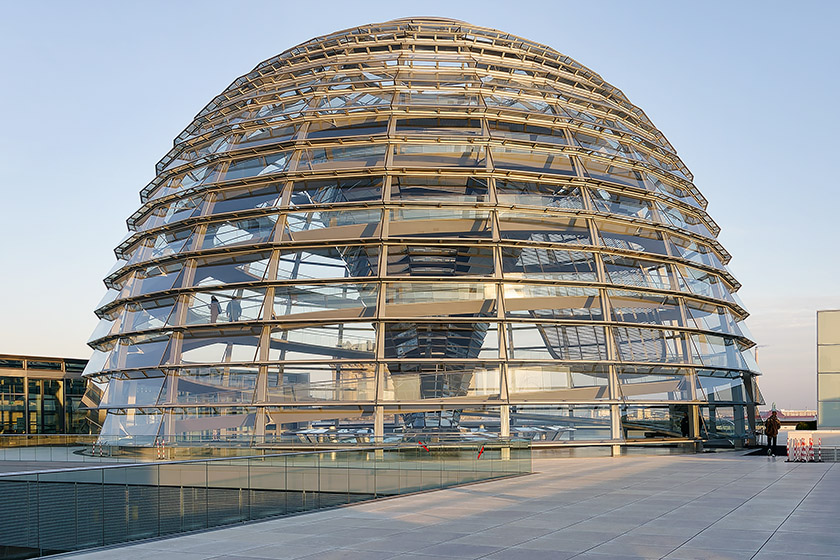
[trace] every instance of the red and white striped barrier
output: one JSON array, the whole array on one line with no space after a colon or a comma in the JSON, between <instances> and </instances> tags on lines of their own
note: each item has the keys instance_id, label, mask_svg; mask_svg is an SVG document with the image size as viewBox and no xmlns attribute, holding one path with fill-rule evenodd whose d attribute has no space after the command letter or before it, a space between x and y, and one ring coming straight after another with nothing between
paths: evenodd
<instances>
[{"instance_id":1,"label":"red and white striped barrier","mask_svg":"<svg viewBox=\"0 0 840 560\"><path fill-rule=\"evenodd\" d=\"M787 462L822 462L822 444L820 436L815 443L812 436L808 436L807 442L804 437L796 439L788 437L786 445Z\"/></svg>"}]
</instances>

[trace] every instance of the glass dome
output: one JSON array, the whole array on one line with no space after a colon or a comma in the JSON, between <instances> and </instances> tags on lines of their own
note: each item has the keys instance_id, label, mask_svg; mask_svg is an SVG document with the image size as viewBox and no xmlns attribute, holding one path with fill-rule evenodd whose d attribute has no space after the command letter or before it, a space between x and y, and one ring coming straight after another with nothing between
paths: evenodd
<instances>
[{"instance_id":1,"label":"glass dome","mask_svg":"<svg viewBox=\"0 0 840 560\"><path fill-rule=\"evenodd\" d=\"M156 178L141 191L142 206L128 219L129 234L116 249L118 262L105 280L109 290L96 312L101 321L89 343L95 350L86 372L103 419L102 442L127 444L290 441L350 443L427 437L526 437L538 442L620 444L742 438L749 434L758 395L750 341L740 324L747 315L735 294L739 286L725 266L730 256L716 239L720 229L706 212L707 203L674 149L640 109L594 72L548 47L502 32L442 18L410 18L355 28L313 39L264 62L234 82L199 113L156 167Z\"/></svg>"}]
</instances>

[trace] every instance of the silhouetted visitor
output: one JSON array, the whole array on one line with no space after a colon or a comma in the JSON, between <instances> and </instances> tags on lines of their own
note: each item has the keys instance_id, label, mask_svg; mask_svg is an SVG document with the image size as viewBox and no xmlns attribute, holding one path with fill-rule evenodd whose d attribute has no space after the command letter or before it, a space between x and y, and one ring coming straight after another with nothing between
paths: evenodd
<instances>
[{"instance_id":1,"label":"silhouetted visitor","mask_svg":"<svg viewBox=\"0 0 840 560\"><path fill-rule=\"evenodd\" d=\"M777 417L777 411L773 410L770 417L765 422L765 434L767 438L768 446L768 454L775 456L775 448L777 444L777 438L781 425L779 420Z\"/></svg>"},{"instance_id":2,"label":"silhouetted visitor","mask_svg":"<svg viewBox=\"0 0 840 560\"><path fill-rule=\"evenodd\" d=\"M238 296L232 296L231 300L228 304L227 309L228 316L230 321L234 322L239 320L242 314L241 305L237 297Z\"/></svg>"},{"instance_id":3,"label":"silhouetted visitor","mask_svg":"<svg viewBox=\"0 0 840 560\"><path fill-rule=\"evenodd\" d=\"M210 323L216 323L221 312L221 306L219 300L215 296L211 296L210 307Z\"/></svg>"},{"instance_id":4,"label":"silhouetted visitor","mask_svg":"<svg viewBox=\"0 0 840 560\"><path fill-rule=\"evenodd\" d=\"M689 419L687 414L685 415L684 415L680 423L681 432L683 437L688 437L689 433Z\"/></svg>"}]
</instances>

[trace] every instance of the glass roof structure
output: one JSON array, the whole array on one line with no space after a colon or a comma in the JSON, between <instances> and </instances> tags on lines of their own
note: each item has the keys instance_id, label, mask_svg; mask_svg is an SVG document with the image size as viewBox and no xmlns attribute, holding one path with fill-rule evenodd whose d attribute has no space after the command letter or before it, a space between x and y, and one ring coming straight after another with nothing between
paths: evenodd
<instances>
[{"instance_id":1,"label":"glass roof structure","mask_svg":"<svg viewBox=\"0 0 840 560\"><path fill-rule=\"evenodd\" d=\"M759 396L738 282L725 266L731 257L716 239L720 229L706 212L707 203L672 146L641 109L594 72L549 47L498 31L442 18L410 18L359 27L312 39L256 66L203 108L156 167L156 178L141 190L141 206L127 221L129 232L116 249L117 263L104 280L109 289L95 312L102 320L89 341L95 351L85 371L98 410L105 411L102 440L137 443L231 441L365 442L424 437L528 437L537 443L602 444L747 437Z\"/></svg>"}]
</instances>

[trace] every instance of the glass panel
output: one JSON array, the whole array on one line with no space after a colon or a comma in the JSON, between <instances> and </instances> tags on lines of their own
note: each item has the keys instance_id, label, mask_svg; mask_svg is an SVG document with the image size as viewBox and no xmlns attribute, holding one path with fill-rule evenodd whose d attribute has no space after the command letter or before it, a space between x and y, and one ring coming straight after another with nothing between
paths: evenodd
<instances>
[{"instance_id":1,"label":"glass panel","mask_svg":"<svg viewBox=\"0 0 840 560\"><path fill-rule=\"evenodd\" d=\"M661 289L666 290L671 289L669 264L665 263L629 258L617 255L603 254L602 256L608 281L614 284L618 284Z\"/></svg>"},{"instance_id":2,"label":"glass panel","mask_svg":"<svg viewBox=\"0 0 840 560\"><path fill-rule=\"evenodd\" d=\"M275 214L239 220L232 220L208 225L201 248L206 249L243 244L252 245L271 241L274 228L278 218Z\"/></svg>"},{"instance_id":3,"label":"glass panel","mask_svg":"<svg viewBox=\"0 0 840 560\"><path fill-rule=\"evenodd\" d=\"M747 369L747 365L740 351L740 347L734 339L726 337L704 334L690 334L692 355L696 363L711 367L719 367L735 369Z\"/></svg>"},{"instance_id":4,"label":"glass panel","mask_svg":"<svg viewBox=\"0 0 840 560\"><path fill-rule=\"evenodd\" d=\"M26 433L26 401L24 377L0 377L0 434ZM13 365L6 365L0 364L0 367L16 367ZM22 360L19 366L22 370L23 366ZM2 360L7 363L15 360Z\"/></svg>"},{"instance_id":5,"label":"glass panel","mask_svg":"<svg viewBox=\"0 0 840 560\"><path fill-rule=\"evenodd\" d=\"M342 114L349 111L356 111L369 110L369 108L376 107L388 108L390 106L393 94L389 92L355 92L355 91L323 98L320 103L317 112L323 115L332 114Z\"/></svg>"},{"instance_id":6,"label":"glass panel","mask_svg":"<svg viewBox=\"0 0 840 560\"><path fill-rule=\"evenodd\" d=\"M187 325L225 323L230 322L259 320L262 316L262 309L265 293L265 289L255 289L241 288L233 290L221 290L209 292L198 292L191 295L185 323Z\"/></svg>"},{"instance_id":7,"label":"glass panel","mask_svg":"<svg viewBox=\"0 0 840 560\"><path fill-rule=\"evenodd\" d=\"M280 254L276 279L281 280L338 278L376 276L378 268L378 246L339 246L303 249L296 251L285 251Z\"/></svg>"},{"instance_id":8,"label":"glass panel","mask_svg":"<svg viewBox=\"0 0 840 560\"><path fill-rule=\"evenodd\" d=\"M224 285L245 282L253 282L262 280L265 276L271 255L271 251L264 252L213 257L205 257L196 259L195 269L192 286L203 286Z\"/></svg>"},{"instance_id":9,"label":"glass panel","mask_svg":"<svg viewBox=\"0 0 840 560\"><path fill-rule=\"evenodd\" d=\"M508 325L508 353L510 359L546 359L569 360L607 360L606 339L603 327L595 326L580 326L560 325L552 323L513 323Z\"/></svg>"},{"instance_id":10,"label":"glass panel","mask_svg":"<svg viewBox=\"0 0 840 560\"><path fill-rule=\"evenodd\" d=\"M426 237L439 238L454 237L458 238L471 237L491 237L491 225L490 212L481 210L426 208L402 208L390 210L389 233L391 237Z\"/></svg>"},{"instance_id":11,"label":"glass panel","mask_svg":"<svg viewBox=\"0 0 840 560\"><path fill-rule=\"evenodd\" d=\"M293 207L316 204L336 204L349 202L376 201L381 200L383 177L351 177L347 178L300 182L294 183L289 206Z\"/></svg>"},{"instance_id":12,"label":"glass panel","mask_svg":"<svg viewBox=\"0 0 840 560\"><path fill-rule=\"evenodd\" d=\"M649 439L680 438L684 437L682 433L682 419L687 415L688 405L653 406L647 405L623 405L621 411L621 425L625 439Z\"/></svg>"},{"instance_id":13,"label":"glass panel","mask_svg":"<svg viewBox=\"0 0 840 560\"><path fill-rule=\"evenodd\" d=\"M192 169L183 174L179 174L166 180L162 185L155 190L150 198L153 199L158 199L185 189L201 186L218 180L220 164L210 164L200 167Z\"/></svg>"},{"instance_id":14,"label":"glass panel","mask_svg":"<svg viewBox=\"0 0 840 560\"><path fill-rule=\"evenodd\" d=\"M360 210L346 210L295 212L287 214L284 235L284 240L299 241L311 240L316 241L334 239L341 240L378 237L380 229L381 211L377 209L362 209Z\"/></svg>"},{"instance_id":15,"label":"glass panel","mask_svg":"<svg viewBox=\"0 0 840 560\"><path fill-rule=\"evenodd\" d=\"M204 195L194 196L183 199L179 199L167 204L155 208L135 223L135 226L138 231L146 230L183 220L201 214L204 200Z\"/></svg>"},{"instance_id":16,"label":"glass panel","mask_svg":"<svg viewBox=\"0 0 840 560\"><path fill-rule=\"evenodd\" d=\"M497 179L496 184L497 196L499 204L523 205L567 209L583 209L583 203L579 188L566 185L530 182L501 180Z\"/></svg>"},{"instance_id":17,"label":"glass panel","mask_svg":"<svg viewBox=\"0 0 840 560\"><path fill-rule=\"evenodd\" d=\"M585 168L586 176L597 179L644 189L646 187L641 173L635 170L619 166L604 162L584 158L583 164Z\"/></svg>"},{"instance_id":18,"label":"glass panel","mask_svg":"<svg viewBox=\"0 0 840 560\"><path fill-rule=\"evenodd\" d=\"M270 144L275 144L291 140L295 135L300 127L300 124L279 124L281 125L263 127L247 131L242 133L235 145L236 150L248 147L251 148L258 146Z\"/></svg>"},{"instance_id":19,"label":"glass panel","mask_svg":"<svg viewBox=\"0 0 840 560\"><path fill-rule=\"evenodd\" d=\"M385 315L391 317L435 316L485 317L496 316L496 285L492 283L406 283L390 283L386 284L385 305Z\"/></svg>"},{"instance_id":20,"label":"glass panel","mask_svg":"<svg viewBox=\"0 0 840 560\"><path fill-rule=\"evenodd\" d=\"M645 401L660 401L691 400L691 388L687 370L662 367L652 367L621 365L618 374L620 398L628 400ZM686 426L686 433L681 435L688 435Z\"/></svg>"},{"instance_id":21,"label":"glass panel","mask_svg":"<svg viewBox=\"0 0 840 560\"><path fill-rule=\"evenodd\" d=\"M138 411L125 414L110 410L106 417L100 433L100 440L112 445L118 445L121 440L130 445L143 445L152 446L159 432L163 414L153 413L148 414Z\"/></svg>"},{"instance_id":22,"label":"glass panel","mask_svg":"<svg viewBox=\"0 0 840 560\"><path fill-rule=\"evenodd\" d=\"M193 330L183 333L180 362L185 364L204 363L252 362L256 360L260 334L260 328L242 330L230 328L210 329ZM179 363L170 356L169 363Z\"/></svg>"},{"instance_id":23,"label":"glass panel","mask_svg":"<svg viewBox=\"0 0 840 560\"><path fill-rule=\"evenodd\" d=\"M151 378L125 379L112 378L108 381L105 392L100 402L100 407L119 407L152 406L156 404L165 378L161 377Z\"/></svg>"},{"instance_id":24,"label":"glass panel","mask_svg":"<svg viewBox=\"0 0 840 560\"><path fill-rule=\"evenodd\" d=\"M215 203L210 214L217 215L229 212L237 212L247 210L272 207L278 205L281 198L283 187L282 183L268 185L252 186L217 191Z\"/></svg>"},{"instance_id":25,"label":"glass panel","mask_svg":"<svg viewBox=\"0 0 840 560\"><path fill-rule=\"evenodd\" d=\"M122 332L126 332L155 329L166 326L173 309L175 302L175 298L165 298L157 300L150 300L128 303L125 307L126 311L123 320L123 327Z\"/></svg>"},{"instance_id":26,"label":"glass panel","mask_svg":"<svg viewBox=\"0 0 840 560\"><path fill-rule=\"evenodd\" d=\"M148 294L155 292L168 290L180 286L178 282L183 264L179 262L174 263L157 264L136 270L130 280L125 284L120 298L133 297Z\"/></svg>"},{"instance_id":27,"label":"glass panel","mask_svg":"<svg viewBox=\"0 0 840 560\"><path fill-rule=\"evenodd\" d=\"M683 339L680 333L675 331L654 329L626 327L612 327L619 359L626 362L660 362L665 363L686 362L682 349Z\"/></svg>"},{"instance_id":28,"label":"glass panel","mask_svg":"<svg viewBox=\"0 0 840 560\"><path fill-rule=\"evenodd\" d=\"M350 119L337 117L327 120L310 121L307 137L309 139L334 138L356 136L374 136L387 134L388 120L388 116L372 116L370 117L356 118Z\"/></svg>"},{"instance_id":29,"label":"glass panel","mask_svg":"<svg viewBox=\"0 0 840 560\"><path fill-rule=\"evenodd\" d=\"M729 311L723 307L690 299L686 299L686 307L688 316L699 329L708 330L739 336L743 336L742 332Z\"/></svg>"},{"instance_id":30,"label":"glass panel","mask_svg":"<svg viewBox=\"0 0 840 560\"><path fill-rule=\"evenodd\" d=\"M119 340L104 369L114 370L116 369L131 368L154 367L160 364L170 340L170 333L164 333L126 337Z\"/></svg>"},{"instance_id":31,"label":"glass panel","mask_svg":"<svg viewBox=\"0 0 840 560\"><path fill-rule=\"evenodd\" d=\"M588 226L585 219L543 214L507 211L500 211L498 212L500 228L500 234L503 239L525 240L539 242L572 244L579 245L592 245Z\"/></svg>"},{"instance_id":32,"label":"glass panel","mask_svg":"<svg viewBox=\"0 0 840 560\"><path fill-rule=\"evenodd\" d=\"M385 323L385 345L384 354L386 358L399 358L420 359L424 358L447 359L498 359L498 337L496 323L433 323L399 322L401 323Z\"/></svg>"},{"instance_id":33,"label":"glass panel","mask_svg":"<svg viewBox=\"0 0 840 560\"><path fill-rule=\"evenodd\" d=\"M511 408L511 432L513 436L542 441L599 441L611 439L609 406L569 405L519 405Z\"/></svg>"},{"instance_id":34,"label":"glass panel","mask_svg":"<svg viewBox=\"0 0 840 560\"><path fill-rule=\"evenodd\" d=\"M330 401L335 402L374 401L376 388L375 363L361 365L353 364L312 364L273 366L269 367L267 377L267 402L288 402Z\"/></svg>"},{"instance_id":35,"label":"glass panel","mask_svg":"<svg viewBox=\"0 0 840 560\"><path fill-rule=\"evenodd\" d=\"M97 325L97 326L91 335L88 340L89 343L118 333L120 324L115 320L110 320L107 318L103 318ZM2 367L2 360L0 360L0 367ZM121 307L119 311L123 311Z\"/></svg>"},{"instance_id":36,"label":"glass panel","mask_svg":"<svg viewBox=\"0 0 840 560\"><path fill-rule=\"evenodd\" d=\"M560 128L552 128L528 124L489 120L488 125L491 138L509 139L508 138L522 141L548 143L565 145L569 144L564 130Z\"/></svg>"},{"instance_id":37,"label":"glass panel","mask_svg":"<svg viewBox=\"0 0 840 560\"><path fill-rule=\"evenodd\" d=\"M502 246L502 263L505 278L538 278L590 282L597 281L596 265L592 253L580 251L572 251L523 247L510 247Z\"/></svg>"},{"instance_id":38,"label":"glass panel","mask_svg":"<svg viewBox=\"0 0 840 560\"><path fill-rule=\"evenodd\" d=\"M374 359L375 329L371 323L338 323L303 327L279 326L272 328L269 352L269 359L273 361L286 360L330 359Z\"/></svg>"},{"instance_id":39,"label":"glass panel","mask_svg":"<svg viewBox=\"0 0 840 560\"><path fill-rule=\"evenodd\" d=\"M479 167L484 168L486 164L486 146L480 145L445 144L397 144L393 160L393 167Z\"/></svg>"},{"instance_id":40,"label":"glass panel","mask_svg":"<svg viewBox=\"0 0 840 560\"><path fill-rule=\"evenodd\" d=\"M516 95L508 97L503 95L494 95L486 94L483 96L489 110L497 107L510 110L515 110L527 113L539 113L551 115L558 114L564 114L563 110L550 104L545 101L533 99L529 99ZM520 70L512 70L516 73ZM506 72L511 70L505 69ZM497 67L493 69L499 70Z\"/></svg>"},{"instance_id":41,"label":"glass panel","mask_svg":"<svg viewBox=\"0 0 840 560\"><path fill-rule=\"evenodd\" d=\"M170 431L166 436L178 442L187 442L194 441L198 442L217 441L251 443L254 432L256 410L240 407L201 407L180 409L184 412L173 412L171 419L171 428L167 427ZM204 470L200 471L203 481Z\"/></svg>"},{"instance_id":42,"label":"glass panel","mask_svg":"<svg viewBox=\"0 0 840 560\"><path fill-rule=\"evenodd\" d=\"M431 135L438 137L470 135L475 136L481 136L482 132L481 124L481 120L476 118L445 118L426 117L422 118L408 118L398 119L396 125L396 135Z\"/></svg>"},{"instance_id":43,"label":"glass panel","mask_svg":"<svg viewBox=\"0 0 840 560\"><path fill-rule=\"evenodd\" d=\"M668 223L679 228L693 232L709 238L714 238L714 236L704 222L698 217L692 214L682 210L657 201L656 205L667 224Z\"/></svg>"},{"instance_id":44,"label":"glass panel","mask_svg":"<svg viewBox=\"0 0 840 560\"><path fill-rule=\"evenodd\" d=\"M429 176L423 177L401 176L392 177L391 196L391 201L401 201L416 200L420 201L437 200L442 200L454 202L487 202L489 199L487 183L486 179L481 179L465 177L445 177Z\"/></svg>"},{"instance_id":45,"label":"glass panel","mask_svg":"<svg viewBox=\"0 0 840 560\"><path fill-rule=\"evenodd\" d=\"M309 171L351 168L366 168L384 166L388 147L387 143L356 146L336 146L320 148L314 148L303 151L297 166L297 171Z\"/></svg>"},{"instance_id":46,"label":"glass panel","mask_svg":"<svg viewBox=\"0 0 840 560\"><path fill-rule=\"evenodd\" d=\"M430 399L447 399L464 398L490 400L497 400L500 392L500 373L498 364L453 363L428 363L390 362L385 365L383 400L408 402ZM414 417L408 421L413 424Z\"/></svg>"},{"instance_id":47,"label":"glass panel","mask_svg":"<svg viewBox=\"0 0 840 560\"><path fill-rule=\"evenodd\" d=\"M109 361L113 349L116 345L116 342L112 341L103 344L97 345L84 370L82 375L91 375L99 372L103 370Z\"/></svg>"},{"instance_id":48,"label":"glass panel","mask_svg":"<svg viewBox=\"0 0 840 560\"><path fill-rule=\"evenodd\" d=\"M731 378L718 376L719 373L729 373L731 376L731 372L718 372L707 370L698 370L698 382L700 389L699 394L704 396L707 401L714 402L747 402L747 393L742 377L737 377Z\"/></svg>"},{"instance_id":49,"label":"glass panel","mask_svg":"<svg viewBox=\"0 0 840 560\"><path fill-rule=\"evenodd\" d=\"M667 235L673 254L679 257L693 261L699 264L708 266L719 269L725 268L718 257L713 251L710 246L677 236L673 235Z\"/></svg>"},{"instance_id":50,"label":"glass panel","mask_svg":"<svg viewBox=\"0 0 840 560\"><path fill-rule=\"evenodd\" d=\"M649 220L654 219L650 202L623 194L614 192L601 188L591 188L590 191L593 204L595 210L601 212L612 214L622 215Z\"/></svg>"},{"instance_id":51,"label":"glass panel","mask_svg":"<svg viewBox=\"0 0 840 560\"><path fill-rule=\"evenodd\" d=\"M580 130L570 130L571 135L573 140L576 145L596 153L609 156L615 156L633 158L634 153L629 146L620 142L615 137L604 137L588 134Z\"/></svg>"},{"instance_id":52,"label":"glass panel","mask_svg":"<svg viewBox=\"0 0 840 560\"><path fill-rule=\"evenodd\" d=\"M456 90L428 89L430 90L411 90L399 94L397 103L400 105L419 106L417 105L441 106L476 106L480 105L479 95Z\"/></svg>"},{"instance_id":53,"label":"glass panel","mask_svg":"<svg viewBox=\"0 0 840 560\"><path fill-rule=\"evenodd\" d=\"M560 153L544 152L508 147L493 146L492 150L494 166L498 170L512 170L529 171L573 176L577 174L573 160L569 157Z\"/></svg>"},{"instance_id":54,"label":"glass panel","mask_svg":"<svg viewBox=\"0 0 840 560\"><path fill-rule=\"evenodd\" d=\"M284 151L262 156L238 160L231 163L223 177L225 181L239 180L251 177L280 173L287 170L293 151Z\"/></svg>"},{"instance_id":55,"label":"glass panel","mask_svg":"<svg viewBox=\"0 0 840 560\"><path fill-rule=\"evenodd\" d=\"M596 400L609 399L608 366L592 364L545 364L536 363L532 364L511 365L508 368L508 390L512 401L521 401L584 400Z\"/></svg>"},{"instance_id":56,"label":"glass panel","mask_svg":"<svg viewBox=\"0 0 840 560\"><path fill-rule=\"evenodd\" d=\"M494 270L492 248L477 246L429 246L389 245L388 250L388 267L387 274L391 276L441 276L445 277L464 276L491 276Z\"/></svg>"},{"instance_id":57,"label":"glass panel","mask_svg":"<svg viewBox=\"0 0 840 560\"><path fill-rule=\"evenodd\" d=\"M667 255L664 241L660 232L633 224L627 224L615 222L598 222L597 223L603 245L608 247L663 255Z\"/></svg>"},{"instance_id":58,"label":"glass panel","mask_svg":"<svg viewBox=\"0 0 840 560\"><path fill-rule=\"evenodd\" d=\"M296 284L292 286L276 286L274 292L273 319L289 319L302 320L304 314L308 320L324 317L333 318L373 317L375 315L378 290L378 284Z\"/></svg>"},{"instance_id":59,"label":"glass panel","mask_svg":"<svg viewBox=\"0 0 840 560\"><path fill-rule=\"evenodd\" d=\"M680 309L677 299L670 296L623 290L607 290L610 299L613 321L631 323L644 323L657 325L678 327L682 325Z\"/></svg>"},{"instance_id":60,"label":"glass panel","mask_svg":"<svg viewBox=\"0 0 840 560\"><path fill-rule=\"evenodd\" d=\"M167 386L161 397L161 403L178 404L248 404L254 402L254 394L257 382L258 368L229 367L221 368L206 367L208 368L190 368L178 370L172 375L167 376ZM166 394L175 396L171 402L166 401Z\"/></svg>"},{"instance_id":61,"label":"glass panel","mask_svg":"<svg viewBox=\"0 0 840 560\"><path fill-rule=\"evenodd\" d=\"M506 316L539 319L603 320L599 291L593 288L571 287L540 284L535 285L525 284L503 284L503 290Z\"/></svg>"},{"instance_id":62,"label":"glass panel","mask_svg":"<svg viewBox=\"0 0 840 560\"><path fill-rule=\"evenodd\" d=\"M128 264L133 264L145 261L162 258L171 255L184 251L188 251L192 245L189 241L192 234L192 229L186 229L182 230L163 232L153 236L144 238L140 243L131 248L126 252L126 256L131 255L128 259Z\"/></svg>"},{"instance_id":63,"label":"glass panel","mask_svg":"<svg viewBox=\"0 0 840 560\"><path fill-rule=\"evenodd\" d=\"M679 290L686 291L703 296L734 301L728 288L719 276L696 268L677 265Z\"/></svg>"},{"instance_id":64,"label":"glass panel","mask_svg":"<svg viewBox=\"0 0 840 560\"><path fill-rule=\"evenodd\" d=\"M742 406L700 406L700 421L701 437L706 438L729 438L744 437L746 434L746 428Z\"/></svg>"},{"instance_id":65,"label":"glass panel","mask_svg":"<svg viewBox=\"0 0 840 560\"><path fill-rule=\"evenodd\" d=\"M648 190L664 194L670 196L700 209L700 203L693 197L689 191L663 180L656 176L649 173L643 173L645 186Z\"/></svg>"}]
</instances>

